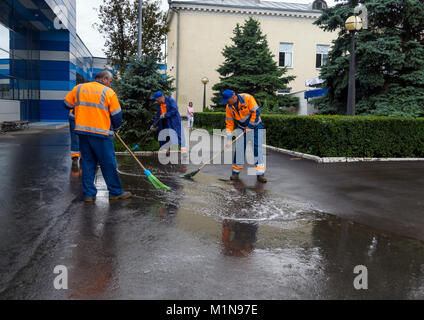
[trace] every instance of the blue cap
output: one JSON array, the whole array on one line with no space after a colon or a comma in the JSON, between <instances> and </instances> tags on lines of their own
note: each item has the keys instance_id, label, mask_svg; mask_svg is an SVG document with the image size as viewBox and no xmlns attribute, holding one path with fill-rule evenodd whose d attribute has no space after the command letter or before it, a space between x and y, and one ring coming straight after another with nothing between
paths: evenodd
<instances>
[{"instance_id":1,"label":"blue cap","mask_svg":"<svg viewBox=\"0 0 424 320\"><path fill-rule=\"evenodd\" d=\"M232 91L228 89L222 92L223 100L220 102L223 104L227 104L229 98L231 98L235 93Z\"/></svg>"},{"instance_id":2,"label":"blue cap","mask_svg":"<svg viewBox=\"0 0 424 320\"><path fill-rule=\"evenodd\" d=\"M163 96L163 93L159 91L155 92L152 98L154 100L158 98Z\"/></svg>"}]
</instances>

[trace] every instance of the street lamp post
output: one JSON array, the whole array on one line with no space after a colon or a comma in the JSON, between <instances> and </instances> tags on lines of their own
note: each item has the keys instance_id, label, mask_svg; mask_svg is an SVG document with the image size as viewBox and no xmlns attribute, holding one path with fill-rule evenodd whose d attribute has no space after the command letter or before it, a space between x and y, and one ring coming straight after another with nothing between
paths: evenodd
<instances>
[{"instance_id":1,"label":"street lamp post","mask_svg":"<svg viewBox=\"0 0 424 320\"><path fill-rule=\"evenodd\" d=\"M206 77L203 77L201 80L201 81L204 85L204 90L203 105L203 112L206 106L206 85L209 81L210 80Z\"/></svg>"},{"instance_id":2,"label":"street lamp post","mask_svg":"<svg viewBox=\"0 0 424 320\"><path fill-rule=\"evenodd\" d=\"M142 55L142 10L143 0L139 0L138 7L138 42L137 55L139 59Z\"/></svg>"},{"instance_id":3,"label":"street lamp post","mask_svg":"<svg viewBox=\"0 0 424 320\"><path fill-rule=\"evenodd\" d=\"M351 36L350 60L349 75L348 97L347 106L347 115L355 115L356 95L355 62L355 33L362 28L362 19L358 16L351 16L346 20L345 25L346 29L350 32Z\"/></svg>"}]
</instances>

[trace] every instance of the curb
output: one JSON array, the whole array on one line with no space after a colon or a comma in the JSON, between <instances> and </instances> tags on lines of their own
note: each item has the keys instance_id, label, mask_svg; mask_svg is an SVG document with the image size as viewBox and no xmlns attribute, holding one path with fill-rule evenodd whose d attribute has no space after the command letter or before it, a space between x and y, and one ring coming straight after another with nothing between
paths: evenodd
<instances>
[{"instance_id":1,"label":"curb","mask_svg":"<svg viewBox=\"0 0 424 320\"><path fill-rule=\"evenodd\" d=\"M424 158L372 158L350 157L321 157L305 153L290 150L279 148L272 146L263 144L264 147L271 150L281 153L290 155L305 159L314 161L318 163L342 163L365 162L411 162L424 161ZM215 135L225 137L224 135L220 134L213 134Z\"/></svg>"},{"instance_id":2,"label":"curb","mask_svg":"<svg viewBox=\"0 0 424 320\"><path fill-rule=\"evenodd\" d=\"M143 156L148 156L160 153L157 151L134 151L136 152L132 152L136 155ZM120 151L122 152L115 152L116 155L125 156L131 156L131 154L130 153L125 151L124 152Z\"/></svg>"},{"instance_id":3,"label":"curb","mask_svg":"<svg viewBox=\"0 0 424 320\"><path fill-rule=\"evenodd\" d=\"M149 156L159 154L159 151L136 151L132 153L136 154L134 155L145 156ZM129 152L123 151L124 152L120 151L119 152L115 152L116 155L127 156L131 156L131 154ZM179 151L170 151L170 153L182 153Z\"/></svg>"},{"instance_id":4,"label":"curb","mask_svg":"<svg viewBox=\"0 0 424 320\"><path fill-rule=\"evenodd\" d=\"M339 157L321 157L305 153L290 150L279 148L272 146L263 144L263 147L281 153L313 161L317 163L343 163L366 162L413 162L424 161L424 158L373 158ZM149 156L159 154L159 151L137 151L133 154L140 156ZM121 156L131 156L129 152L115 152L116 155ZM218 136L225 137L225 135L219 134L212 134ZM175 152L179 153L179 151L170 151Z\"/></svg>"},{"instance_id":5,"label":"curb","mask_svg":"<svg viewBox=\"0 0 424 320\"><path fill-rule=\"evenodd\" d=\"M304 153L289 150L278 148L271 146L263 145L268 149L278 152L298 157L314 161L318 163L342 163L365 162L407 162L420 161L424 161L424 158L366 158L344 157L320 157Z\"/></svg>"}]
</instances>

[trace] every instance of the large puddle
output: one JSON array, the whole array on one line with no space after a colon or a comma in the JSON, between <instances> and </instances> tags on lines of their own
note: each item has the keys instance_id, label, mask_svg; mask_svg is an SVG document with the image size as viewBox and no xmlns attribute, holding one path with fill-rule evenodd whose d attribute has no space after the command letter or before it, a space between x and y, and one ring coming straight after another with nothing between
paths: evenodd
<instances>
[{"instance_id":1,"label":"large puddle","mask_svg":"<svg viewBox=\"0 0 424 320\"><path fill-rule=\"evenodd\" d=\"M0 298L77 299L240 299L424 299L424 246L419 237L407 238L405 228L417 230L412 235L420 235L422 223L420 190L421 180L414 180L414 198L410 198L409 179L420 172L413 168L366 168L358 171L358 166L347 166L338 171L333 167L310 164L291 166L290 157L269 156L269 184L257 184L255 178L243 176L240 183L228 181L230 166L209 166L190 180L180 177L198 166L173 165L161 166L156 157L141 157L141 161L160 180L171 187L172 191L157 191L147 180L131 157L117 157L124 189L136 195L129 201L109 201L107 189L99 171L95 181L99 191L95 203L87 204L81 201L81 182L78 175L69 177L67 152L20 150L25 151L35 155L32 165L28 167L26 154L19 154L20 161L4 171L3 182L0 276ZM52 285L55 265L66 265L69 270L69 290L56 290ZM357 265L367 268L367 289L358 290L354 286ZM337 202L337 206L324 210L318 204ZM358 172L364 177L373 176L368 179L356 179ZM382 200L390 200L386 206L381 206ZM399 174L387 177L387 172L395 172ZM394 228L401 221L404 228ZM52 145L58 144L52 134ZM11 165L15 158L8 156Z\"/></svg>"},{"instance_id":2,"label":"large puddle","mask_svg":"<svg viewBox=\"0 0 424 320\"><path fill-rule=\"evenodd\" d=\"M199 172L192 181L181 177L184 173L193 169L181 165L159 166L156 159L147 157L142 158L161 181L171 186L172 191L167 192L154 190L130 158L120 157L119 166L124 183L137 196L130 206L136 214L147 214L168 222L197 239L194 243L186 239L175 240L181 255L190 261L202 257L216 267L225 264L225 260L214 260L217 253L227 257L248 259L242 266L238 263L231 264L226 272L247 272L251 278L250 288L257 282L271 281L268 285L270 291L261 295L258 291L254 297L309 298L424 298L424 248L422 242L325 213L308 202L268 190L266 184L259 184L243 178L239 183ZM353 285L355 277L354 267L364 265L368 271L368 290L356 290ZM229 289L234 294L225 298L243 298L242 289L239 296ZM221 281L214 275L209 275L209 280ZM276 277L276 283L272 285L271 277ZM200 271L193 267L193 274ZM186 243L189 248L181 244ZM261 276L259 270L264 272Z\"/></svg>"}]
</instances>

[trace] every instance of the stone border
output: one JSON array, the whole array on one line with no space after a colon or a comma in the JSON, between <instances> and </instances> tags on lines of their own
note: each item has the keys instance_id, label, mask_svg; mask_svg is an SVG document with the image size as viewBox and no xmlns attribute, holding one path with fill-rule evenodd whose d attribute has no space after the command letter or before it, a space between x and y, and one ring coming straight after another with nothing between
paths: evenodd
<instances>
[{"instance_id":1,"label":"stone border","mask_svg":"<svg viewBox=\"0 0 424 320\"><path fill-rule=\"evenodd\" d=\"M344 157L320 157L304 153L288 150L266 145L262 145L269 149L278 152L298 157L314 161L318 163L341 163L364 162L403 162L420 161L424 161L424 158L366 158Z\"/></svg>"},{"instance_id":2,"label":"stone border","mask_svg":"<svg viewBox=\"0 0 424 320\"><path fill-rule=\"evenodd\" d=\"M294 156L305 159L314 161L318 163L341 163L364 162L407 162L420 161L424 161L424 158L367 158L345 157L321 157L313 155L295 151L279 148L272 146L263 144L264 147L271 150L282 153ZM219 134L214 134L220 136L225 137L225 135Z\"/></svg>"},{"instance_id":3,"label":"stone border","mask_svg":"<svg viewBox=\"0 0 424 320\"><path fill-rule=\"evenodd\" d=\"M263 144L263 146L268 149L281 153L305 159L314 161L318 163L341 163L364 162L403 162L424 161L424 158L366 158L344 157L321 157L300 152L279 148L272 146ZM133 154L141 156L149 156L154 155L160 153L157 151L137 151ZM129 152L115 152L116 155L130 156ZM225 137L225 135L219 134L213 134L218 136ZM175 150L170 152L176 152Z\"/></svg>"},{"instance_id":4,"label":"stone border","mask_svg":"<svg viewBox=\"0 0 424 320\"><path fill-rule=\"evenodd\" d=\"M134 154L140 156L148 156L156 154L158 154L158 151L135 151ZM120 152L115 152L116 155L125 156L131 156L131 154L129 152L125 151L118 151Z\"/></svg>"}]
</instances>

